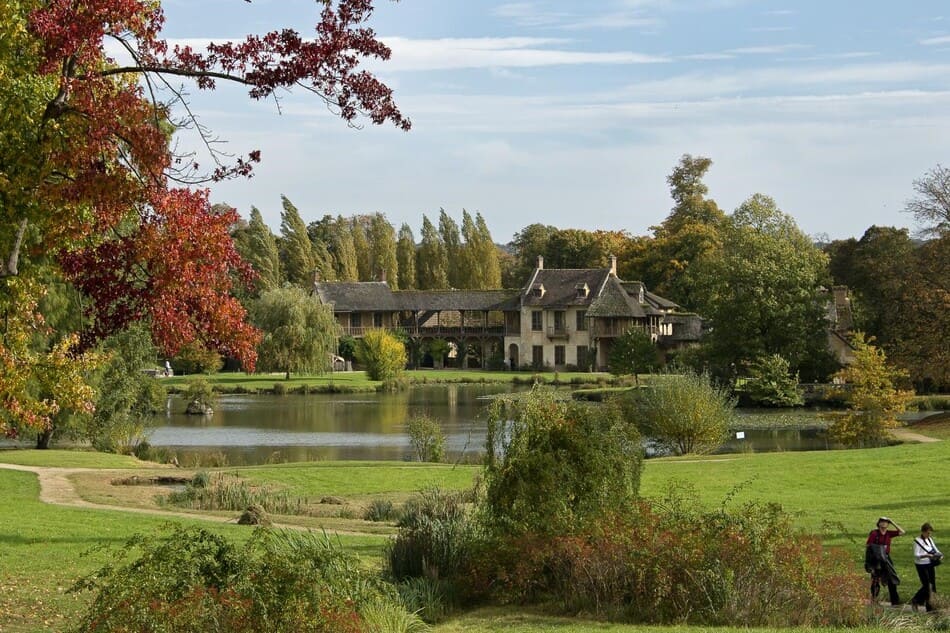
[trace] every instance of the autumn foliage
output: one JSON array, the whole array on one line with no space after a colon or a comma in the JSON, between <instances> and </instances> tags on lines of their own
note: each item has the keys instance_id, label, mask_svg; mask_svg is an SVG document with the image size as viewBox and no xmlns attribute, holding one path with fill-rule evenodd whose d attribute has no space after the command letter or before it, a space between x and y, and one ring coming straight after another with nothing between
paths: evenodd
<instances>
[{"instance_id":1,"label":"autumn foliage","mask_svg":"<svg viewBox=\"0 0 950 633\"><path fill-rule=\"evenodd\" d=\"M178 82L188 80L202 90L213 90L221 81L246 85L251 99L277 98L276 90L298 88L311 92L349 125L358 125L361 118L406 129L411 125L396 108L391 90L359 65L366 58L388 59L390 51L365 24L373 10L372 0L318 1L314 33L306 36L288 28L247 36L241 41L211 43L204 49L171 45L161 36L165 21L161 3L153 0L26 0L0 7L0 169L0 280L35 275L35 262L57 260L67 278L85 294L86 323L78 348L88 348L104 337L137 321L149 322L154 341L165 355L174 355L183 345L197 345L239 359L247 370L254 370L259 333L246 323L245 312L231 295L233 284L249 282L251 271L236 253L229 232L237 214L212 212L207 190L191 187L231 177L248 176L261 155L253 148L237 158L217 152L209 131L199 125ZM28 393L29 377L14 382L10 374L0 377L0 393L14 422L42 426L49 412L38 405L18 413L11 403L41 402ZM207 146L209 164L173 152L173 134L191 130ZM30 327L31 312L15 302L9 283L0 297L0 310ZM0 343L0 358L21 357L6 342ZM111 58L105 43L118 43L121 53Z\"/></svg>"}]
</instances>

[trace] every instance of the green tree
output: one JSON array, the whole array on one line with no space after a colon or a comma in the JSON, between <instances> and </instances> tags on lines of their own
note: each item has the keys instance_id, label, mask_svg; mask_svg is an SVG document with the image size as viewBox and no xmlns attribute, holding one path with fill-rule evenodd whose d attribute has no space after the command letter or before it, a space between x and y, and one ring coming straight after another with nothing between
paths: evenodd
<instances>
[{"instance_id":1,"label":"green tree","mask_svg":"<svg viewBox=\"0 0 950 633\"><path fill-rule=\"evenodd\" d=\"M263 331L263 338L259 346L259 367L261 371L283 371L288 379L291 373L322 373L329 368L331 356L336 353L339 328L330 307L321 305L298 287L286 287L265 292L252 306L250 312L252 322Z\"/></svg>"},{"instance_id":2,"label":"green tree","mask_svg":"<svg viewBox=\"0 0 950 633\"><path fill-rule=\"evenodd\" d=\"M373 271L370 247L365 226L367 219L363 216L353 216L350 221L350 227L356 258L358 277L359 281L375 281L379 279L375 274L379 271Z\"/></svg>"},{"instance_id":3,"label":"green tree","mask_svg":"<svg viewBox=\"0 0 950 633\"><path fill-rule=\"evenodd\" d=\"M280 260L276 238L265 223L259 210L252 206L250 213L250 219L247 225L233 234L236 249L241 256L253 269L257 275L254 286L258 294L263 291L278 287L281 283L280 266Z\"/></svg>"},{"instance_id":4,"label":"green tree","mask_svg":"<svg viewBox=\"0 0 950 633\"><path fill-rule=\"evenodd\" d=\"M166 392L159 380L143 371L155 367L157 351L152 342L150 333L146 327L138 325L107 338L101 346L104 362L93 378L92 382L97 392L96 409L83 435L96 449L101 451L129 453L143 440L153 415L165 408Z\"/></svg>"},{"instance_id":5,"label":"green tree","mask_svg":"<svg viewBox=\"0 0 950 633\"><path fill-rule=\"evenodd\" d=\"M881 446L887 442L889 428L897 426L896 416L905 410L913 395L913 391L901 389L899 384L908 378L907 372L889 365L884 351L865 340L863 333L857 332L851 342L854 348L854 361L835 375L846 386L842 392L850 410L845 414L834 417L829 430L830 436L836 440L852 446Z\"/></svg>"},{"instance_id":6,"label":"green tree","mask_svg":"<svg viewBox=\"0 0 950 633\"><path fill-rule=\"evenodd\" d=\"M362 338L358 340L356 350L356 357L358 361L364 368L370 380L391 381L398 378L403 372L407 363L407 355L404 343L386 330L374 329L366 332Z\"/></svg>"},{"instance_id":7,"label":"green tree","mask_svg":"<svg viewBox=\"0 0 950 633\"><path fill-rule=\"evenodd\" d=\"M694 308L700 303L700 289L692 267L701 259L719 248L725 216L714 201L707 197L708 189L702 180L713 162L708 158L685 154L667 179L674 205L666 219L658 226L652 227L653 239L638 240L631 254L633 271L639 272L638 277L657 293L670 298L687 307Z\"/></svg>"},{"instance_id":8,"label":"green tree","mask_svg":"<svg viewBox=\"0 0 950 633\"><path fill-rule=\"evenodd\" d=\"M281 228L280 253L280 258L286 280L301 287L309 288L313 281L313 275L319 269L314 257L313 247L306 226L297 209L288 198L282 196Z\"/></svg>"},{"instance_id":9,"label":"green tree","mask_svg":"<svg viewBox=\"0 0 950 633\"><path fill-rule=\"evenodd\" d=\"M354 238L349 221L338 215L330 224L328 228L329 236L329 247L337 280L347 282L359 281L359 275L358 262Z\"/></svg>"},{"instance_id":10,"label":"green tree","mask_svg":"<svg viewBox=\"0 0 950 633\"><path fill-rule=\"evenodd\" d=\"M448 215L444 209L440 209L439 223L438 228L440 238L446 254L446 267L448 287L455 288L462 288L465 281L465 264L462 257L462 243L458 224Z\"/></svg>"},{"instance_id":11,"label":"green tree","mask_svg":"<svg viewBox=\"0 0 950 633\"><path fill-rule=\"evenodd\" d=\"M886 349L892 360L909 370L915 385L920 389L930 392L950 392L950 342L947 337L950 332L950 233L923 243L914 253L912 270L904 282L899 300L893 307L901 326Z\"/></svg>"},{"instance_id":12,"label":"green tree","mask_svg":"<svg viewBox=\"0 0 950 633\"><path fill-rule=\"evenodd\" d=\"M465 242L460 254L462 262L459 275L459 288L472 289L492 289L499 288L501 284L501 273L497 249L485 222L481 215L477 213L474 220L468 211L463 209L463 218L461 235Z\"/></svg>"},{"instance_id":13,"label":"green tree","mask_svg":"<svg viewBox=\"0 0 950 633\"><path fill-rule=\"evenodd\" d=\"M753 359L749 367L748 379L743 388L749 400L756 405L771 407L792 407L804 404L803 394L796 376L792 375L788 361L776 354Z\"/></svg>"},{"instance_id":14,"label":"green tree","mask_svg":"<svg viewBox=\"0 0 950 633\"><path fill-rule=\"evenodd\" d=\"M417 252L417 276L419 289L428 290L448 289L448 263L446 250L437 230L428 218L424 214L420 245Z\"/></svg>"},{"instance_id":15,"label":"green tree","mask_svg":"<svg viewBox=\"0 0 950 633\"><path fill-rule=\"evenodd\" d=\"M604 267L609 254L602 251L602 245L593 232L577 229L559 229L552 234L547 241L544 253L544 263L546 268L555 268L576 269Z\"/></svg>"},{"instance_id":16,"label":"green tree","mask_svg":"<svg viewBox=\"0 0 950 633\"><path fill-rule=\"evenodd\" d=\"M413 451L418 461L423 462L443 462L445 455L445 437L440 424L438 420L426 414L412 416L407 423L407 431Z\"/></svg>"},{"instance_id":17,"label":"green tree","mask_svg":"<svg viewBox=\"0 0 950 633\"><path fill-rule=\"evenodd\" d=\"M415 289L416 285L416 249L415 240L411 229L408 224L403 223L399 230L396 248L397 263L399 272L398 280L400 289Z\"/></svg>"},{"instance_id":18,"label":"green tree","mask_svg":"<svg viewBox=\"0 0 950 633\"><path fill-rule=\"evenodd\" d=\"M630 507L636 500L640 481L642 454L640 437L635 427L625 421L614 403L599 404L583 403L563 398L553 390L536 386L531 392L494 399L489 406L486 448L485 493L482 511L489 530L498 536L539 535L570 535L600 524L613 513Z\"/></svg>"},{"instance_id":19,"label":"green tree","mask_svg":"<svg viewBox=\"0 0 950 633\"><path fill-rule=\"evenodd\" d=\"M712 327L705 339L706 352L716 373L722 376L732 375L742 362L777 353L789 361L792 371L799 372L807 379L825 379L831 359L826 346L825 298L821 289L827 282L827 258L797 226L791 217L781 212L771 198L757 193L746 201L727 219L721 249L706 254L695 266L696 278L702 290L699 312L711 321Z\"/></svg>"},{"instance_id":20,"label":"green tree","mask_svg":"<svg viewBox=\"0 0 950 633\"><path fill-rule=\"evenodd\" d=\"M517 265L513 268L506 287L519 287L525 283L532 271L536 268L538 256L544 256L547 252L547 245L550 238L559 230L554 226L535 223L527 226L515 234L509 245L516 255Z\"/></svg>"},{"instance_id":21,"label":"green tree","mask_svg":"<svg viewBox=\"0 0 950 633\"><path fill-rule=\"evenodd\" d=\"M615 340L611 348L608 360L608 365L610 372L616 375L633 374L639 383L639 373L648 373L658 368L661 364L658 350L651 337L647 332L639 328L631 328Z\"/></svg>"},{"instance_id":22,"label":"green tree","mask_svg":"<svg viewBox=\"0 0 950 633\"><path fill-rule=\"evenodd\" d=\"M367 235L370 251L370 265L372 272L377 279L384 278L392 288L398 288L398 266L396 249L396 233L393 227L382 213L375 213L370 217Z\"/></svg>"},{"instance_id":23,"label":"green tree","mask_svg":"<svg viewBox=\"0 0 950 633\"><path fill-rule=\"evenodd\" d=\"M715 385L709 375L688 372L681 374L655 374L652 386L636 391L636 405L642 433L660 447L677 455L708 453L716 449L725 441L728 430L735 418L735 402L724 388Z\"/></svg>"}]
</instances>

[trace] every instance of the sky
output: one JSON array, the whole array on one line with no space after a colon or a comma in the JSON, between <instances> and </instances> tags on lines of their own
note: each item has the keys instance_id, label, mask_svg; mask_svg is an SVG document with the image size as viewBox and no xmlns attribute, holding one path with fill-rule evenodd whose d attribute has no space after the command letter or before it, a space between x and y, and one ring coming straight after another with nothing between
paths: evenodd
<instances>
[{"instance_id":1,"label":"sky","mask_svg":"<svg viewBox=\"0 0 950 633\"><path fill-rule=\"evenodd\" d=\"M705 179L710 195L728 214L754 193L768 194L808 235L835 238L860 237L870 225L914 227L903 206L913 195L913 182L946 158L950 140L950 4L940 0L400 0L378 0L370 25L392 50L392 59L366 65L394 90L397 104L414 125L408 134L391 125L350 128L306 92L281 95L280 100L253 101L237 86L222 86L212 94L190 89L191 107L227 150L240 155L259 148L263 159L253 178L212 185L212 201L233 205L245 218L254 205L275 232L279 230L282 193L295 204L306 223L324 216L382 212L397 229L406 222L419 239L423 214L436 223L441 207L459 221L463 210L482 214L496 242L505 243L528 224L541 223L563 228L618 230L645 236L668 215L672 204L666 179L683 154L709 157L714 162ZM312 0L165 0L166 38L191 42L222 41L285 26L312 33L318 4ZM182 149L196 148L194 137L181 136Z\"/></svg>"}]
</instances>

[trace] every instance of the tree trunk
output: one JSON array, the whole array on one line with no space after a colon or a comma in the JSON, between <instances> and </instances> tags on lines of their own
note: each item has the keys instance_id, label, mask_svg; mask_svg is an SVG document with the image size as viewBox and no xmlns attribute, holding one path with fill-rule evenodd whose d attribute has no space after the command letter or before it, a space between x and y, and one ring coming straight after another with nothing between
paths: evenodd
<instances>
[{"instance_id":1,"label":"tree trunk","mask_svg":"<svg viewBox=\"0 0 950 633\"><path fill-rule=\"evenodd\" d=\"M53 427L50 428L37 435L36 449L41 450L45 450L49 449L53 433Z\"/></svg>"}]
</instances>

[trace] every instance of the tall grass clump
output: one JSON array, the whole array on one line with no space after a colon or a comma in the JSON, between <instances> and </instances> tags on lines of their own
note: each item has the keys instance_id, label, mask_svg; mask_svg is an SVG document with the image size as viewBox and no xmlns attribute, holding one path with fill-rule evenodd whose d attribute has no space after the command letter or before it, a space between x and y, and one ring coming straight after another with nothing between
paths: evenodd
<instances>
[{"instance_id":1,"label":"tall grass clump","mask_svg":"<svg viewBox=\"0 0 950 633\"><path fill-rule=\"evenodd\" d=\"M160 500L164 503L197 510L213 511L217 510L242 511L253 505L258 505L269 514L302 515L307 513L306 501L284 492L268 486L252 486L235 475L222 473L209 476L206 472L198 472L183 490L171 492Z\"/></svg>"},{"instance_id":2,"label":"tall grass clump","mask_svg":"<svg viewBox=\"0 0 950 633\"><path fill-rule=\"evenodd\" d=\"M259 529L242 547L203 529L179 527L162 537L140 535L128 541L114 562L78 582L71 591L93 591L93 600L72 631L87 633L109 633L123 631L150 632L203 633L209 631L295 633L362 633L366 631L423 631L417 620L402 607L393 591L363 567L355 555L345 552L326 535ZM406 622L409 626L392 629L383 628L386 622ZM374 621L372 614L385 614Z\"/></svg>"},{"instance_id":3,"label":"tall grass clump","mask_svg":"<svg viewBox=\"0 0 950 633\"><path fill-rule=\"evenodd\" d=\"M464 566L472 540L473 523L458 494L437 489L428 489L409 499L397 524L399 532L387 549L386 560L388 574L396 581L421 577L436 578L457 576Z\"/></svg>"}]
</instances>

